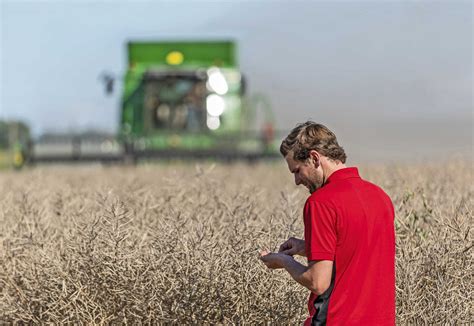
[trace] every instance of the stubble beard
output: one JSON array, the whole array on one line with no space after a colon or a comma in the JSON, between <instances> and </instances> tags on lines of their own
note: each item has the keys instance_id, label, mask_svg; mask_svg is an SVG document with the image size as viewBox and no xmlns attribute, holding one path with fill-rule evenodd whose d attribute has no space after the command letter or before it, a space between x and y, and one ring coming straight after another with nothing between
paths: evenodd
<instances>
[{"instance_id":1,"label":"stubble beard","mask_svg":"<svg viewBox=\"0 0 474 326\"><path fill-rule=\"evenodd\" d=\"M307 186L310 193L311 194L313 193L323 186L323 177L318 175L317 173L314 173L311 177L310 181Z\"/></svg>"}]
</instances>

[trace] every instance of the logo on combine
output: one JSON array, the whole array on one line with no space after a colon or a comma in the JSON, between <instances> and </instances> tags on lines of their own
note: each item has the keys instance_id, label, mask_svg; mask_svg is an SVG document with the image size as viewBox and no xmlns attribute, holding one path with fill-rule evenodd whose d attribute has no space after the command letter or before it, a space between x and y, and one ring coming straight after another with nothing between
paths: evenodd
<instances>
[{"instance_id":1,"label":"logo on combine","mask_svg":"<svg viewBox=\"0 0 474 326\"><path fill-rule=\"evenodd\" d=\"M166 62L170 65L179 65L184 61L184 57L182 53L178 51L173 51L169 53L168 54L166 57Z\"/></svg>"}]
</instances>

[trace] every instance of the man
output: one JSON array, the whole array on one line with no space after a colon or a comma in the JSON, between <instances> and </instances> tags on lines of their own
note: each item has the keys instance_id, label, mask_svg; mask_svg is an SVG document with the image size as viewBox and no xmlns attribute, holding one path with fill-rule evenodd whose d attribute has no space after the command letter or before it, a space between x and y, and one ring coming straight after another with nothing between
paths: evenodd
<instances>
[{"instance_id":1,"label":"man","mask_svg":"<svg viewBox=\"0 0 474 326\"><path fill-rule=\"evenodd\" d=\"M289 170L294 176L296 185L304 185L311 193L304 206L304 240L290 238L280 246L278 253L261 252L260 258L268 268L274 269L283 268L298 282L311 291L308 303L309 316L304 325L395 325L395 255L394 210L391 200L384 191L375 185L360 178L357 168L345 166L346 155L343 149L338 143L335 135L325 126L309 121L294 128L281 145L280 150L288 165ZM306 267L293 259L294 255L306 256L308 263Z\"/></svg>"}]
</instances>

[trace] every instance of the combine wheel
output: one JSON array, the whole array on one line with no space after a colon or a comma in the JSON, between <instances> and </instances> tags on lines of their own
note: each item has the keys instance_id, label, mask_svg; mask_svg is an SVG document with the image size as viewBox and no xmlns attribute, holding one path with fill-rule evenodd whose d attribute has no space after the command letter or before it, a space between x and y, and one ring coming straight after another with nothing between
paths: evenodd
<instances>
[{"instance_id":1,"label":"combine wheel","mask_svg":"<svg viewBox=\"0 0 474 326\"><path fill-rule=\"evenodd\" d=\"M124 145L123 163L126 165L136 165L138 160L136 152L134 151L133 144L128 142L127 141Z\"/></svg>"}]
</instances>

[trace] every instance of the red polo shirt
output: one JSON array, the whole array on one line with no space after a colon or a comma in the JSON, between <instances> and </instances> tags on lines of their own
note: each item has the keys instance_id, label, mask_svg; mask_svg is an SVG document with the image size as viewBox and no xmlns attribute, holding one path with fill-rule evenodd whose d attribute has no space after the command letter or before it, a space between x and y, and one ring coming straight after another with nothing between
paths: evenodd
<instances>
[{"instance_id":1,"label":"red polo shirt","mask_svg":"<svg viewBox=\"0 0 474 326\"><path fill-rule=\"evenodd\" d=\"M395 325L395 253L394 210L391 200L381 188L360 178L357 168L345 168L332 173L325 184L307 199L304 209L305 241L308 261L319 260L329 260L334 261L333 287L325 309L315 308L314 303L318 296L311 292L308 304L310 315L304 325L311 325L312 318L321 318L321 313L326 315L328 325Z\"/></svg>"}]
</instances>

